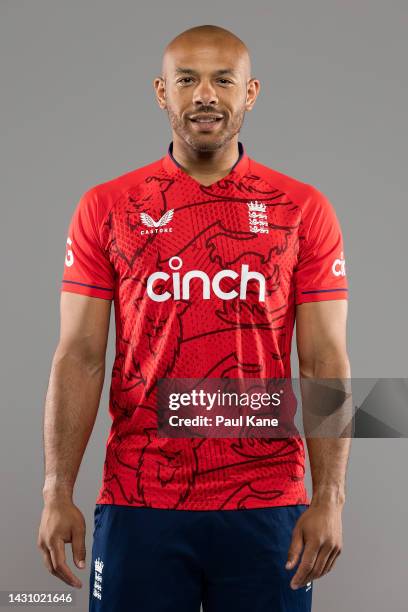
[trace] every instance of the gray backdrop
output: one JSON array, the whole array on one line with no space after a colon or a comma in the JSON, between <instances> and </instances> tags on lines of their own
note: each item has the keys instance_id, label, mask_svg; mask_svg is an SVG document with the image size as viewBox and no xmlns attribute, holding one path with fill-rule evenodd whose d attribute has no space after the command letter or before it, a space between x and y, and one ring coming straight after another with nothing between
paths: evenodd
<instances>
[{"instance_id":1,"label":"gray backdrop","mask_svg":"<svg viewBox=\"0 0 408 612\"><path fill-rule=\"evenodd\" d=\"M253 75L261 79L262 89L254 110L247 115L241 136L250 157L318 187L331 198L343 227L350 284L349 350L354 377L406 377L407 320L406 247L407 206L405 185L407 157L407 46L408 4L402 0L308 0L204 2L201 7L190 2L122 1L0 0L1 123L1 188L2 374L0 590L53 590L70 588L47 573L35 544L42 505L42 414L51 361L59 335L59 300L67 227L78 198L87 188L163 156L171 139L167 116L155 103L152 82L160 70L161 49L175 34L196 24L213 23L232 29L249 45L253 59ZM348 497L344 515L345 547L334 572L315 583L314 612L406 610L407 440L354 440L348 479ZM76 570L84 582L75 610L86 610L94 502L99 488L108 429L107 396L113 357L114 331L111 327L105 386L97 421L80 473L74 499L87 518L87 570Z\"/></svg>"}]
</instances>

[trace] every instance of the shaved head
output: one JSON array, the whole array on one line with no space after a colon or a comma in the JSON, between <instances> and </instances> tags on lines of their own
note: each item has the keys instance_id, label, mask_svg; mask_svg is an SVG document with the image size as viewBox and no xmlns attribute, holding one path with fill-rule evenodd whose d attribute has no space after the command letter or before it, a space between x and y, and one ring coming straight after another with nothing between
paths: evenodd
<instances>
[{"instance_id":1,"label":"shaved head","mask_svg":"<svg viewBox=\"0 0 408 612\"><path fill-rule=\"evenodd\" d=\"M162 63L162 77L166 78L171 58L180 51L199 47L204 48L209 45L216 47L220 46L231 51L238 60L244 70L247 80L250 76L251 70L251 66L249 50L245 44L240 38L230 31L219 26L213 25L201 25L185 30L170 41L164 49Z\"/></svg>"}]
</instances>

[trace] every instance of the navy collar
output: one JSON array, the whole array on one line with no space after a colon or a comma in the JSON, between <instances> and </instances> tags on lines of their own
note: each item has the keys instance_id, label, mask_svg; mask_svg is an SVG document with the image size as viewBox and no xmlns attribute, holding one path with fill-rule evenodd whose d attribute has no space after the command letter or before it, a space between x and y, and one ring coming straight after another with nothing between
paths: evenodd
<instances>
[{"instance_id":1,"label":"navy collar","mask_svg":"<svg viewBox=\"0 0 408 612\"><path fill-rule=\"evenodd\" d=\"M243 143L239 141L238 144L238 158L231 169L228 178L232 172L235 177L237 175L242 176L248 168L249 159L245 149ZM173 155L173 141L171 141L168 147L166 156L162 158L162 162L165 169L169 174L173 174L178 171L185 172L182 166L176 160Z\"/></svg>"}]
</instances>

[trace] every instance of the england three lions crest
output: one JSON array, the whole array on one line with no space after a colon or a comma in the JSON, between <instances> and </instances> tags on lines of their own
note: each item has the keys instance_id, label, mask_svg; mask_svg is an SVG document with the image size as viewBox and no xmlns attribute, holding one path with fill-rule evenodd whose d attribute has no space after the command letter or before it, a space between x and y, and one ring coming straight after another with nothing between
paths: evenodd
<instances>
[{"instance_id":1,"label":"england three lions crest","mask_svg":"<svg viewBox=\"0 0 408 612\"><path fill-rule=\"evenodd\" d=\"M269 230L267 216L266 204L265 204L256 200L247 203L248 209L249 230L254 233L269 233Z\"/></svg>"}]
</instances>

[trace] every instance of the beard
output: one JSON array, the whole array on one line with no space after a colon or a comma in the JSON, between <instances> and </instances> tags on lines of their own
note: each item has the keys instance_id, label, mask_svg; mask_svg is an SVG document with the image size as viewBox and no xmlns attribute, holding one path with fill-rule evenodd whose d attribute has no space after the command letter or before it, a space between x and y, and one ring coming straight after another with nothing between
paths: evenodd
<instances>
[{"instance_id":1,"label":"beard","mask_svg":"<svg viewBox=\"0 0 408 612\"><path fill-rule=\"evenodd\" d=\"M235 135L239 133L244 122L245 112L244 106L236 113L231 118L224 129L218 133L214 134L210 133L201 135L195 133L189 129L189 119L185 120L174 112L171 108L167 107L167 111L171 127L177 135L189 145L194 150L198 152L211 152L223 148ZM213 112L212 108L204 107L199 112Z\"/></svg>"}]
</instances>

